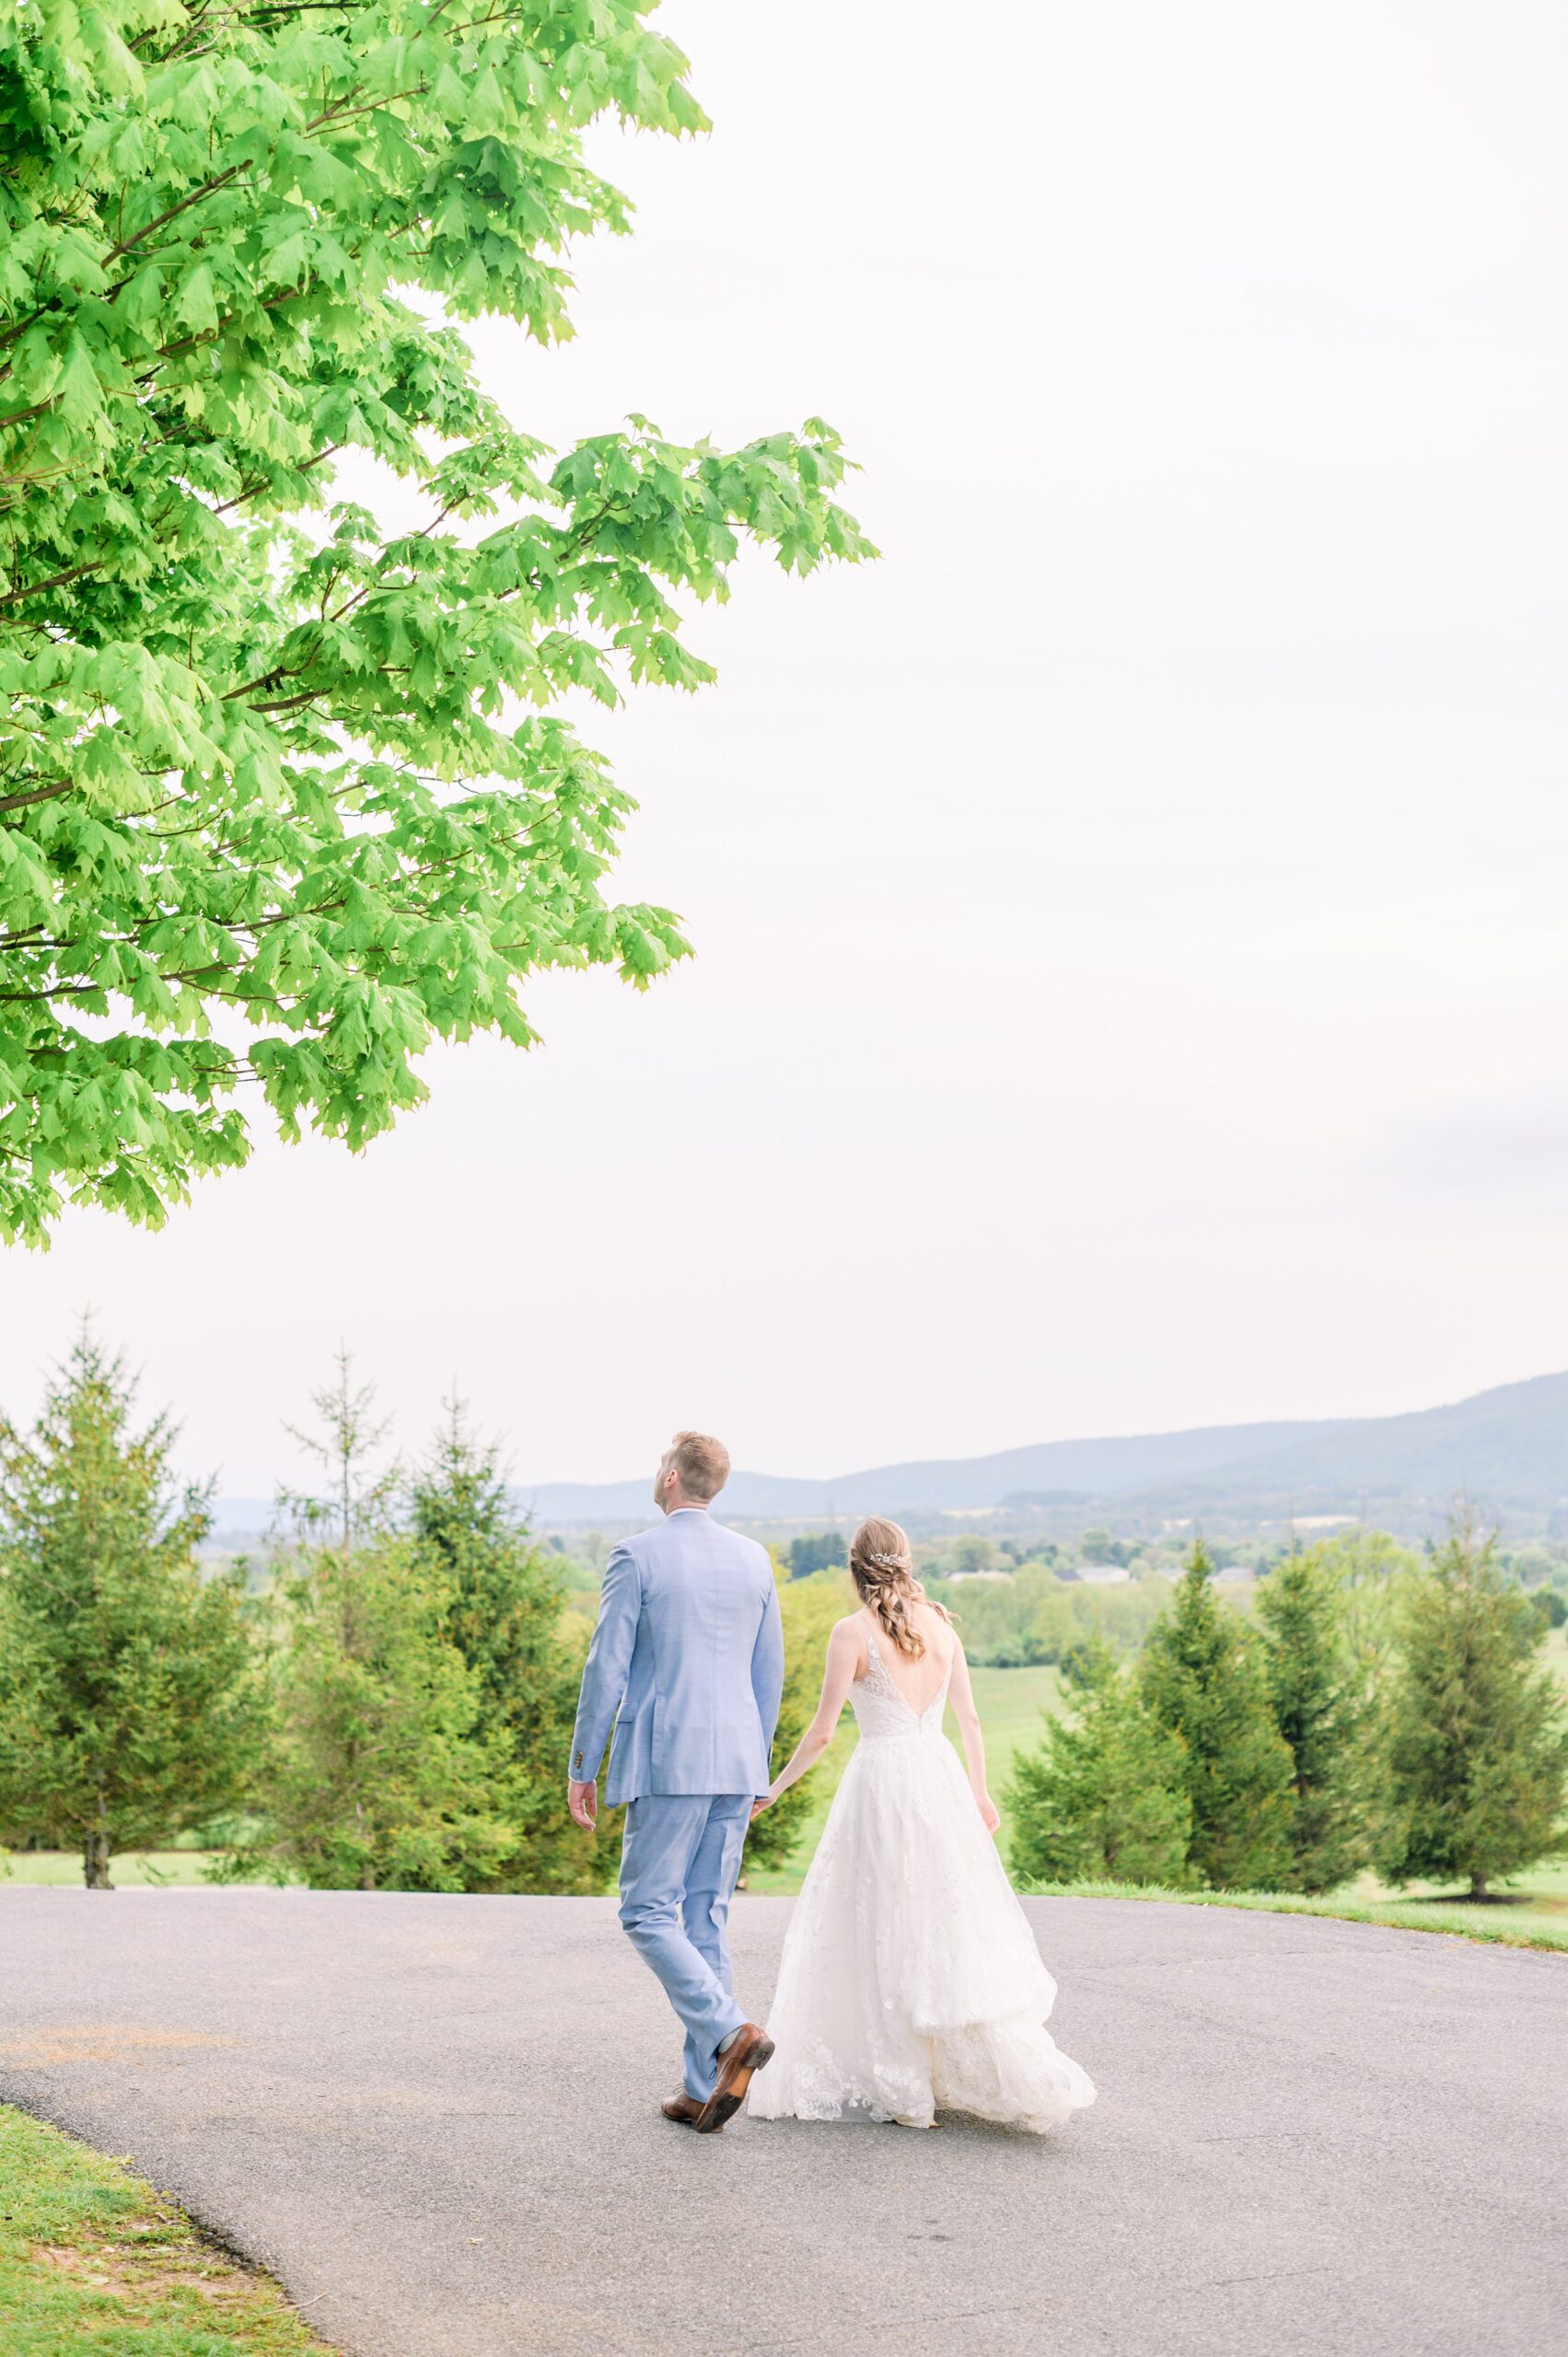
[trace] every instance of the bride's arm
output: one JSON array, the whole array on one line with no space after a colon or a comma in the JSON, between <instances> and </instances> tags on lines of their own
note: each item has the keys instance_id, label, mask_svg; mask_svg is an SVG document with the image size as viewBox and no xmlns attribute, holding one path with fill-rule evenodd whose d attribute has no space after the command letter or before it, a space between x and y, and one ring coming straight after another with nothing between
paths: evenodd
<instances>
[{"instance_id":1,"label":"bride's arm","mask_svg":"<svg viewBox=\"0 0 1568 2357\"><path fill-rule=\"evenodd\" d=\"M994 1834L999 1824L999 1815L987 1788L983 1736L963 1647L954 1637L955 1654L950 1690L951 1704L958 1724L971 1789L986 1829Z\"/></svg>"},{"instance_id":2,"label":"bride's arm","mask_svg":"<svg viewBox=\"0 0 1568 2357\"><path fill-rule=\"evenodd\" d=\"M822 1690L817 1712L788 1762L774 1780L767 1794L754 1802L751 1814L754 1818L815 1765L831 1740L859 1664L862 1641L852 1620L837 1623L829 1639Z\"/></svg>"}]
</instances>

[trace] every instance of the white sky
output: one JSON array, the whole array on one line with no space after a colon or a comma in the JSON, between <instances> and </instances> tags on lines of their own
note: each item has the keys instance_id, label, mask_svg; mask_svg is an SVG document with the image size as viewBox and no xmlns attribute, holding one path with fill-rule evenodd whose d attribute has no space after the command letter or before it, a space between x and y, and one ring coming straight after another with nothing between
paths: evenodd
<instances>
[{"instance_id":1,"label":"white sky","mask_svg":"<svg viewBox=\"0 0 1568 2357\"><path fill-rule=\"evenodd\" d=\"M639 235L581 253L576 345L546 355L499 326L477 335L485 377L519 421L562 444L640 408L669 431L737 438L824 412L865 467L852 498L887 561L799 585L754 562L690 635L722 668L717 688L587 722L640 801L618 888L680 909L701 954L641 1001L606 976L554 978L529 999L548 1044L528 1058L488 1043L430 1057L431 1106L366 1155L269 1147L152 1236L81 1215L45 1258L12 1253L1 1267L0 1403L23 1413L84 1305L184 1415L188 1462L248 1494L294 1468L283 1429L343 1335L416 1442L454 1373L528 1480L637 1472L678 1422L720 1429L742 1464L802 1473L1081 1434L1276 1415L1393 1411L1568 1364L1568 803L1562 795L1568 331L1561 254L1568 23L1542 0L1486 11L1447 1L1002 6L967 23L947 7L670 0L658 21L691 52L712 139L600 143L639 207Z\"/></svg>"}]
</instances>

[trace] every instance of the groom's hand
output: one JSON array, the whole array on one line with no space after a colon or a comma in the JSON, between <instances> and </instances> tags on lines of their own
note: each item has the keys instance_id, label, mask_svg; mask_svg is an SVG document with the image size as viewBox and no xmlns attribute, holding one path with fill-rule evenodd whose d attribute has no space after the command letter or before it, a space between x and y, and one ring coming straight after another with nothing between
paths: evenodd
<instances>
[{"instance_id":1,"label":"groom's hand","mask_svg":"<svg viewBox=\"0 0 1568 2357\"><path fill-rule=\"evenodd\" d=\"M582 1782L568 1781L568 1804L570 1815L578 1825L590 1831L597 1830L597 1786L594 1781Z\"/></svg>"}]
</instances>

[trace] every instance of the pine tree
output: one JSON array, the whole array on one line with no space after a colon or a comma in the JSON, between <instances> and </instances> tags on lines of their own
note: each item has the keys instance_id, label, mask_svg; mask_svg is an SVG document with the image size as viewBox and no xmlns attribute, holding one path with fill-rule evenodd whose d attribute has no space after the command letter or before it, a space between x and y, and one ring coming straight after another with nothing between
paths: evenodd
<instances>
[{"instance_id":1,"label":"pine tree","mask_svg":"<svg viewBox=\"0 0 1568 2357\"><path fill-rule=\"evenodd\" d=\"M1192 1810L1185 1790L1183 1741L1156 1722L1105 1639L1096 1636L1063 1658L1062 1677L1070 1695L1072 1716L1047 1720L1041 1748L1016 1755L1005 1799L1012 1827L1010 1854L1015 1873L1033 1880L1062 1881L1103 1877L1128 1882L1178 1886L1185 1880Z\"/></svg>"},{"instance_id":2,"label":"pine tree","mask_svg":"<svg viewBox=\"0 0 1568 2357\"><path fill-rule=\"evenodd\" d=\"M373 1418L373 1386L355 1387L345 1352L334 1385L313 1395L321 1431L300 1437L331 1471L329 1495L285 1498L300 1540L284 1592L284 1628L279 1671L283 1726L273 1782L268 1838L236 1862L299 1875L311 1887L458 1891L496 1887L520 1843L504 1805L510 1763L503 1735L486 1727L482 1682L448 1630L453 1593L444 1567L396 1527L403 1480L396 1464L377 1463L387 1426Z\"/></svg>"},{"instance_id":3,"label":"pine tree","mask_svg":"<svg viewBox=\"0 0 1568 2357\"><path fill-rule=\"evenodd\" d=\"M1546 1631L1527 1598L1506 1576L1495 1559L1494 1538L1462 1515L1406 1597L1402 1630L1403 1650L1391 1702L1388 1752L1389 1805L1376 1864L1389 1881L1468 1879L1471 1897L1483 1898L1493 1879L1515 1873L1568 1845L1568 1736L1562 1696L1539 1655Z\"/></svg>"},{"instance_id":4,"label":"pine tree","mask_svg":"<svg viewBox=\"0 0 1568 2357\"><path fill-rule=\"evenodd\" d=\"M502 1759L497 1803L517 1836L517 1845L496 1875L467 1887L543 1893L599 1891L615 1878L619 1816L604 1811L597 1839L575 1826L564 1805L567 1768L582 1656L563 1633L563 1584L548 1550L534 1543L510 1506L496 1448L474 1439L460 1402L454 1399L427 1464L415 1478L411 1492L411 1534L420 1563L444 1586L444 1628L477 1681L483 1726Z\"/></svg>"},{"instance_id":5,"label":"pine tree","mask_svg":"<svg viewBox=\"0 0 1568 2357\"><path fill-rule=\"evenodd\" d=\"M326 1487L320 1492L279 1491L277 1501L281 1519L301 1544L333 1543L341 1558L348 1560L362 1538L386 1534L393 1523L405 1478L399 1459L381 1456L392 1422L375 1413L376 1385L354 1382L353 1353L342 1344L335 1356L335 1379L308 1395L317 1419L315 1427L284 1427L308 1457L315 1459L322 1469Z\"/></svg>"},{"instance_id":6,"label":"pine tree","mask_svg":"<svg viewBox=\"0 0 1568 2357\"><path fill-rule=\"evenodd\" d=\"M31 1438L0 1423L0 1821L17 1838L38 1833L81 1844L87 1887L108 1890L113 1852L152 1845L236 1808L248 1798L265 1740L266 1698L240 1581L202 1575L194 1552L210 1526L205 1491L175 1485L168 1465L176 1434L167 1416L134 1431L134 1384L86 1329L52 1382Z\"/></svg>"},{"instance_id":7,"label":"pine tree","mask_svg":"<svg viewBox=\"0 0 1568 2357\"><path fill-rule=\"evenodd\" d=\"M1184 1742L1184 1783L1192 1814L1189 1868L1199 1885L1217 1888L1279 1888L1291 1873L1292 1757L1274 1724L1261 1643L1238 1614L1218 1601L1213 1590L1213 1562L1201 1541L1195 1545L1167 1611L1151 1631L1139 1664L1138 1683L1143 1699L1159 1724Z\"/></svg>"},{"instance_id":8,"label":"pine tree","mask_svg":"<svg viewBox=\"0 0 1568 2357\"><path fill-rule=\"evenodd\" d=\"M1364 1747L1340 1625L1341 1588L1335 1571L1317 1551L1294 1550L1278 1562L1260 1587L1257 1610L1264 1634L1268 1680L1276 1724L1293 1757L1295 1801L1288 1829L1293 1864L1283 1887L1311 1893L1324 1893L1343 1884L1366 1862Z\"/></svg>"},{"instance_id":9,"label":"pine tree","mask_svg":"<svg viewBox=\"0 0 1568 2357\"><path fill-rule=\"evenodd\" d=\"M484 1736L480 1683L444 1629L447 1591L405 1539L387 1535L366 1540L347 1556L331 1548L310 1550L286 1589L287 1635L281 1675L285 1730L272 1794L271 1865L319 1888L455 1891L496 1887L518 1844L505 1810L505 1754Z\"/></svg>"}]
</instances>

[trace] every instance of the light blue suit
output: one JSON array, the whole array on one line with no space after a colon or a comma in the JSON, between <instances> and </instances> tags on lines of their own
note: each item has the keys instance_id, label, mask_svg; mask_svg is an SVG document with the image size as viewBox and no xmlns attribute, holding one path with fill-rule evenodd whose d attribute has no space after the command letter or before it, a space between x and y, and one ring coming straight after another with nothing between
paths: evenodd
<instances>
[{"instance_id":1,"label":"light blue suit","mask_svg":"<svg viewBox=\"0 0 1568 2357\"><path fill-rule=\"evenodd\" d=\"M605 1794L610 1805L627 1804L621 1875L621 1922L658 1979L686 2029L686 2092L703 2101L712 2093L717 2048L746 2018L733 2000L726 1921L754 1797L766 1792L784 1677L783 1628L771 1561L761 1546L718 1524L703 1509L681 1507L657 1526L615 1547L604 1574L598 1620L585 1668L571 1754L572 1779L594 1780L614 1724Z\"/></svg>"}]
</instances>

